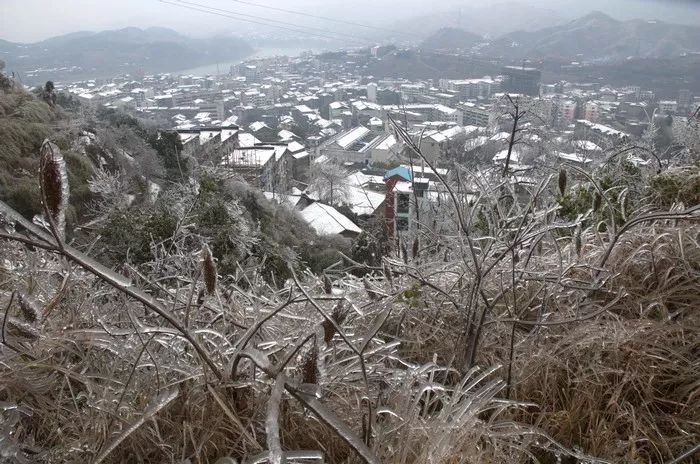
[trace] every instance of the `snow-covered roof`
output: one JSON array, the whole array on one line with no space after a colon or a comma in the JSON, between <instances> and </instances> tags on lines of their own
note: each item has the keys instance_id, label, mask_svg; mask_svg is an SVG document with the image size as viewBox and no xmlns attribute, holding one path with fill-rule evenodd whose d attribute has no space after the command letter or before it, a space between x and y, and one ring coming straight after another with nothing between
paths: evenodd
<instances>
[{"instance_id":1,"label":"snow-covered roof","mask_svg":"<svg viewBox=\"0 0 700 464\"><path fill-rule=\"evenodd\" d=\"M506 140L512 135L507 132L500 132L496 134L489 138L490 141L497 141Z\"/></svg>"},{"instance_id":2,"label":"snow-covered roof","mask_svg":"<svg viewBox=\"0 0 700 464\"><path fill-rule=\"evenodd\" d=\"M278 203L292 208L296 207L302 198L300 194L295 195L283 194L271 192L263 192L265 197L269 200L274 201Z\"/></svg>"},{"instance_id":3,"label":"snow-covered roof","mask_svg":"<svg viewBox=\"0 0 700 464\"><path fill-rule=\"evenodd\" d=\"M581 164L587 164L592 162L592 160L581 155L574 153L569 153L557 152L556 154L558 158L562 160L567 161L573 162Z\"/></svg>"},{"instance_id":4,"label":"snow-covered roof","mask_svg":"<svg viewBox=\"0 0 700 464\"><path fill-rule=\"evenodd\" d=\"M212 139L221 133L219 132L221 131L201 131L199 135L200 144L203 145L207 143Z\"/></svg>"},{"instance_id":5,"label":"snow-covered roof","mask_svg":"<svg viewBox=\"0 0 700 464\"><path fill-rule=\"evenodd\" d=\"M239 133L239 146L242 147L251 147L262 142L258 139L252 134L248 133Z\"/></svg>"},{"instance_id":6,"label":"snow-covered roof","mask_svg":"<svg viewBox=\"0 0 700 464\"><path fill-rule=\"evenodd\" d=\"M294 141L290 142L287 147L291 153L296 153L302 151L304 151L306 147L302 144L298 142Z\"/></svg>"},{"instance_id":7,"label":"snow-covered roof","mask_svg":"<svg viewBox=\"0 0 700 464\"><path fill-rule=\"evenodd\" d=\"M199 134L197 133L178 133L179 138L181 142L183 145L195 139L199 138Z\"/></svg>"},{"instance_id":8,"label":"snow-covered roof","mask_svg":"<svg viewBox=\"0 0 700 464\"><path fill-rule=\"evenodd\" d=\"M446 176L449 172L448 169L442 168L437 168L434 170L427 166L417 165L411 166L407 165L400 166L410 170L418 177L421 177L438 174L442 176Z\"/></svg>"},{"instance_id":9,"label":"snow-covered roof","mask_svg":"<svg viewBox=\"0 0 700 464\"><path fill-rule=\"evenodd\" d=\"M429 138L439 143L445 142L456 138L464 133L464 128L460 126L456 126L433 134L429 136Z\"/></svg>"},{"instance_id":10,"label":"snow-covered roof","mask_svg":"<svg viewBox=\"0 0 700 464\"><path fill-rule=\"evenodd\" d=\"M363 126L359 126L344 133L335 141L340 147L344 149L348 149L351 145L365 136L371 131Z\"/></svg>"},{"instance_id":11,"label":"snow-covered roof","mask_svg":"<svg viewBox=\"0 0 700 464\"><path fill-rule=\"evenodd\" d=\"M383 176L377 175L372 175L366 174L362 172L356 172L349 175L346 179L350 186L355 186L360 187L367 186L371 184L384 185L384 180Z\"/></svg>"},{"instance_id":12,"label":"snow-covered roof","mask_svg":"<svg viewBox=\"0 0 700 464\"><path fill-rule=\"evenodd\" d=\"M377 144L374 148L380 150L389 150L393 147L398 143L396 137L393 135L387 135L384 139Z\"/></svg>"},{"instance_id":13,"label":"snow-covered roof","mask_svg":"<svg viewBox=\"0 0 700 464\"><path fill-rule=\"evenodd\" d=\"M312 113L314 112L312 109L305 105L299 105L295 107L295 109L302 113L306 114L307 113Z\"/></svg>"},{"instance_id":14,"label":"snow-covered roof","mask_svg":"<svg viewBox=\"0 0 700 464\"><path fill-rule=\"evenodd\" d=\"M361 233L361 229L348 218L330 206L317 202L308 206L300 212L302 219L320 235L337 235L346 232L357 234Z\"/></svg>"},{"instance_id":15,"label":"snow-covered roof","mask_svg":"<svg viewBox=\"0 0 700 464\"><path fill-rule=\"evenodd\" d=\"M385 198L383 194L368 190L361 187L352 186L347 188L347 194L345 198L345 202L350 208L354 214L368 216L373 214L381 205Z\"/></svg>"},{"instance_id":16,"label":"snow-covered roof","mask_svg":"<svg viewBox=\"0 0 700 464\"><path fill-rule=\"evenodd\" d=\"M577 140L579 141L574 141L574 146L579 149L581 150L588 151L602 151L602 148L593 142L585 140Z\"/></svg>"},{"instance_id":17,"label":"snow-covered roof","mask_svg":"<svg viewBox=\"0 0 700 464\"><path fill-rule=\"evenodd\" d=\"M255 166L260 167L264 166L274 157L276 152L273 147L251 147L247 148L239 148L223 158L222 164L232 166Z\"/></svg>"},{"instance_id":18,"label":"snow-covered roof","mask_svg":"<svg viewBox=\"0 0 700 464\"><path fill-rule=\"evenodd\" d=\"M504 162L508 157L508 150L506 149L497 153L493 158L493 162L496 163ZM520 161L521 155L519 151L514 148L511 153L510 162L515 163L519 163Z\"/></svg>"},{"instance_id":19,"label":"snow-covered roof","mask_svg":"<svg viewBox=\"0 0 700 464\"><path fill-rule=\"evenodd\" d=\"M251 131L256 132L260 130L265 128L269 128L266 123L258 121L256 122L251 123L249 127Z\"/></svg>"},{"instance_id":20,"label":"snow-covered roof","mask_svg":"<svg viewBox=\"0 0 700 464\"><path fill-rule=\"evenodd\" d=\"M629 137L629 134L601 124L592 122L587 120L577 120L580 124L584 125L593 130L599 132L603 134L621 138Z\"/></svg>"},{"instance_id":21,"label":"snow-covered roof","mask_svg":"<svg viewBox=\"0 0 700 464\"><path fill-rule=\"evenodd\" d=\"M282 130L278 132L278 136L281 140L285 141L297 139L299 137L297 136L293 132L286 130Z\"/></svg>"},{"instance_id":22,"label":"snow-covered roof","mask_svg":"<svg viewBox=\"0 0 700 464\"><path fill-rule=\"evenodd\" d=\"M233 115L222 121L222 126L226 127L229 126L236 126L238 121L238 116Z\"/></svg>"},{"instance_id":23,"label":"snow-covered roof","mask_svg":"<svg viewBox=\"0 0 700 464\"><path fill-rule=\"evenodd\" d=\"M378 104L370 102L358 100L353 102L352 105L357 111L361 111L369 109L370 110L376 111L380 111L382 110L382 106Z\"/></svg>"},{"instance_id":24,"label":"snow-covered roof","mask_svg":"<svg viewBox=\"0 0 700 464\"><path fill-rule=\"evenodd\" d=\"M226 141L230 138L236 135L239 131L236 129L222 129L221 134L221 141L222 143Z\"/></svg>"}]
</instances>

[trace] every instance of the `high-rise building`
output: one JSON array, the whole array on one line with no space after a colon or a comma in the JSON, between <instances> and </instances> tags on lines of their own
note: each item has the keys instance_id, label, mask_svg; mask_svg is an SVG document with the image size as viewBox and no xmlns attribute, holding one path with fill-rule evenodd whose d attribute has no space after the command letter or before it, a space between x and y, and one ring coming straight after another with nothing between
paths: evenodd
<instances>
[{"instance_id":1,"label":"high-rise building","mask_svg":"<svg viewBox=\"0 0 700 464\"><path fill-rule=\"evenodd\" d=\"M375 103L377 102L377 88L378 88L376 83L370 83L368 84L367 85L367 97L368 101Z\"/></svg>"},{"instance_id":2,"label":"high-rise building","mask_svg":"<svg viewBox=\"0 0 700 464\"><path fill-rule=\"evenodd\" d=\"M601 118L601 109L600 105L594 102L590 101L586 102L584 112L584 119L593 122L598 122Z\"/></svg>"},{"instance_id":3,"label":"high-rise building","mask_svg":"<svg viewBox=\"0 0 700 464\"><path fill-rule=\"evenodd\" d=\"M693 99L690 90L686 89L679 90L678 103L678 111L687 111L690 109Z\"/></svg>"},{"instance_id":4,"label":"high-rise building","mask_svg":"<svg viewBox=\"0 0 700 464\"><path fill-rule=\"evenodd\" d=\"M528 95L534 97L539 96L540 91L541 71L534 68L511 66L507 66L503 68L502 73L504 78L503 83L503 91L507 93Z\"/></svg>"}]
</instances>

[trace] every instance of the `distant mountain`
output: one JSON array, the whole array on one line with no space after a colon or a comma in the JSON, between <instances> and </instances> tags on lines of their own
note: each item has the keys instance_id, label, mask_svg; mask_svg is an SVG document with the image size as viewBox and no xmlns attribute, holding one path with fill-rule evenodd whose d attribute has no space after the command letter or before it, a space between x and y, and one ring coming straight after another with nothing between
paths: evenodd
<instances>
[{"instance_id":1,"label":"distant mountain","mask_svg":"<svg viewBox=\"0 0 700 464\"><path fill-rule=\"evenodd\" d=\"M125 29L97 32L77 32L53 38L32 44L22 44L0 41L0 57L6 62L8 71L19 72L25 83L36 83L51 79L57 80L70 78L103 77L125 72L165 72L191 68L203 65L236 60L247 56L254 51L246 41L236 37L221 37L209 39L192 39L167 28Z\"/></svg>"},{"instance_id":2,"label":"distant mountain","mask_svg":"<svg viewBox=\"0 0 700 464\"><path fill-rule=\"evenodd\" d=\"M521 31L510 33L495 40L481 50L485 55L502 56L513 59L528 58L551 58L574 59L578 56L587 60L618 60L633 56L645 58L663 58L677 56L682 53L700 51L700 27L665 23L660 21L633 20L619 21L600 12L594 12L583 17L559 26L551 27L535 31Z\"/></svg>"},{"instance_id":3,"label":"distant mountain","mask_svg":"<svg viewBox=\"0 0 700 464\"><path fill-rule=\"evenodd\" d=\"M421 48L433 50L460 49L469 49L478 43L483 42L483 38L478 35L459 28L448 28L441 28L436 32L424 40L421 44Z\"/></svg>"},{"instance_id":4,"label":"distant mountain","mask_svg":"<svg viewBox=\"0 0 700 464\"><path fill-rule=\"evenodd\" d=\"M528 4L515 1L510 1L493 4L473 2L467 3L458 9L451 9L423 15L413 18L399 21L389 25L394 30L409 30L419 38L425 38L444 27L452 27L467 30L479 35L493 38L509 33L520 30L532 31L561 24L572 18L565 17L552 10L538 7Z\"/></svg>"}]
</instances>

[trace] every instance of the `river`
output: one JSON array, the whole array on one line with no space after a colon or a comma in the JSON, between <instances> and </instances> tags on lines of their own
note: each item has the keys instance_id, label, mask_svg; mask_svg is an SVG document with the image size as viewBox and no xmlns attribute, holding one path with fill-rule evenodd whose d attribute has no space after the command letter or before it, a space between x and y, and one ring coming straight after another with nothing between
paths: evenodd
<instances>
[{"instance_id":1,"label":"river","mask_svg":"<svg viewBox=\"0 0 700 464\"><path fill-rule=\"evenodd\" d=\"M257 58L267 58L277 56L283 56L296 57L307 51L318 52L322 50L306 47L304 48L264 48L256 50L254 53L242 59L234 61L210 64L171 73L177 75L212 75L225 74L229 73L231 66L238 64L245 61Z\"/></svg>"}]
</instances>

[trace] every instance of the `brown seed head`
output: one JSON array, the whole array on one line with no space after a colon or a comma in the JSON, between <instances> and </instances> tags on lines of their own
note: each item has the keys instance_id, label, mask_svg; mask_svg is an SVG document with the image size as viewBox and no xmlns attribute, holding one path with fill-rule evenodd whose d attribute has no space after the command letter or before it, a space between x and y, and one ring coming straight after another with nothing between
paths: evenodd
<instances>
[{"instance_id":1,"label":"brown seed head","mask_svg":"<svg viewBox=\"0 0 700 464\"><path fill-rule=\"evenodd\" d=\"M40 319L42 311L40 306L38 302L33 298L27 295L19 294L19 304L20 308L25 320L31 323L35 322Z\"/></svg>"},{"instance_id":2,"label":"brown seed head","mask_svg":"<svg viewBox=\"0 0 700 464\"><path fill-rule=\"evenodd\" d=\"M304 358L302 366L302 376L303 378L302 383L309 384L318 385L318 377L319 375L317 361L318 363L318 349L315 342L311 349Z\"/></svg>"},{"instance_id":3,"label":"brown seed head","mask_svg":"<svg viewBox=\"0 0 700 464\"><path fill-rule=\"evenodd\" d=\"M65 213L68 203L68 190L66 164L60 151L56 145L45 139L40 150L40 184L42 195L42 199L57 229L57 232L62 238L65 232Z\"/></svg>"},{"instance_id":4,"label":"brown seed head","mask_svg":"<svg viewBox=\"0 0 700 464\"><path fill-rule=\"evenodd\" d=\"M208 294L212 295L216 292L217 277L218 279L216 266L211 251L205 243L202 249L202 271L206 289Z\"/></svg>"},{"instance_id":5,"label":"brown seed head","mask_svg":"<svg viewBox=\"0 0 700 464\"><path fill-rule=\"evenodd\" d=\"M564 196L566 192L567 184L567 174L566 169L562 168L559 173L558 183L559 189L561 196Z\"/></svg>"},{"instance_id":6,"label":"brown seed head","mask_svg":"<svg viewBox=\"0 0 700 464\"><path fill-rule=\"evenodd\" d=\"M599 210L602 203L602 195L598 192L596 191L594 198L593 205L593 211L596 212Z\"/></svg>"}]
</instances>

